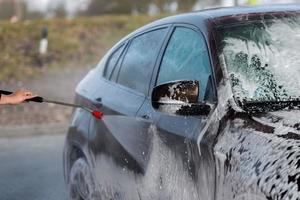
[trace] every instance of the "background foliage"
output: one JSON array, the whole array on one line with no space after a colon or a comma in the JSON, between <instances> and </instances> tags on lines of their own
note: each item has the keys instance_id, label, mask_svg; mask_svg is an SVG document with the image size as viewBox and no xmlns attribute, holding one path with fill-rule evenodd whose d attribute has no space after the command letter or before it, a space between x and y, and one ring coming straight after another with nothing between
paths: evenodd
<instances>
[{"instance_id":1,"label":"background foliage","mask_svg":"<svg viewBox=\"0 0 300 200\"><path fill-rule=\"evenodd\" d=\"M128 33L141 26L162 16L130 16L126 15L112 16L106 15L106 16L86 18L85 17L77 18L72 20L64 19L25 21L15 23L11 23L7 21L0 22L0 45L1 49L0 54L0 80L15 78L20 79L24 77L33 76L45 68L73 67L81 65L96 64L102 55L116 42L122 37ZM47 55L39 55L38 51L38 47L41 35L41 31L43 27L47 27L49 31L49 49Z\"/></svg>"}]
</instances>

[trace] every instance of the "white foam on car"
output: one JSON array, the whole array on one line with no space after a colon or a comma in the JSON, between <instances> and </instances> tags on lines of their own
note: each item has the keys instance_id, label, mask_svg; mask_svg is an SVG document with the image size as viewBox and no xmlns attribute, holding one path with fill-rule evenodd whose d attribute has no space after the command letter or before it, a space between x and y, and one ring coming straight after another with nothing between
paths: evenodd
<instances>
[{"instance_id":1,"label":"white foam on car","mask_svg":"<svg viewBox=\"0 0 300 200\"><path fill-rule=\"evenodd\" d=\"M204 186L201 188L197 187L195 183L192 179L182 161L160 139L157 135L157 131L154 125L149 128L149 134L153 134L151 155L150 155L147 169L145 174L136 174L126 168L126 166L122 167L116 165L112 159L106 156L102 155L97 158L96 168L95 168L97 179L99 180L101 194L104 195L104 199L110 199L117 193L125 200L154 199L187 199L191 200L210 199L207 195L209 189ZM201 199L199 195L201 192Z\"/></svg>"},{"instance_id":2,"label":"white foam on car","mask_svg":"<svg viewBox=\"0 0 300 200\"><path fill-rule=\"evenodd\" d=\"M300 45L300 21L298 18L292 26L290 22L287 22L283 20L278 20L269 26L265 26L267 35L271 38L271 44L267 45L263 42L259 43L243 38L231 37L227 37L224 41L226 44L223 51L228 68L229 67L228 71L236 76L240 81L244 91L247 91L247 98L255 98L255 93L261 85L257 80L257 77L250 76L249 73L242 72L241 70L245 70L242 66L238 66L234 61L234 57L240 53L248 54L248 67L251 63L251 58L257 55L261 63L261 67L263 67L267 64L269 70L273 73L278 85L282 85L287 91L289 96L298 97L300 96L300 91L299 89L300 81L299 77L300 73L300 61L299 57ZM234 89L236 93L242 94L244 92L239 90L236 86ZM263 41L268 39L262 38Z\"/></svg>"}]
</instances>

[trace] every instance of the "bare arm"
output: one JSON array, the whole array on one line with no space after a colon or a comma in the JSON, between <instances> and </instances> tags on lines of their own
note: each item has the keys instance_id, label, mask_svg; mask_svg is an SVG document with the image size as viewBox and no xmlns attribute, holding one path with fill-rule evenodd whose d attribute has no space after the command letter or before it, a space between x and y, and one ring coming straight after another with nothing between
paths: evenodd
<instances>
[{"instance_id":1,"label":"bare arm","mask_svg":"<svg viewBox=\"0 0 300 200\"><path fill-rule=\"evenodd\" d=\"M7 104L19 104L24 102L25 100L30 99L36 96L31 91L25 90L19 90L10 95L1 95L0 100L0 105Z\"/></svg>"}]
</instances>

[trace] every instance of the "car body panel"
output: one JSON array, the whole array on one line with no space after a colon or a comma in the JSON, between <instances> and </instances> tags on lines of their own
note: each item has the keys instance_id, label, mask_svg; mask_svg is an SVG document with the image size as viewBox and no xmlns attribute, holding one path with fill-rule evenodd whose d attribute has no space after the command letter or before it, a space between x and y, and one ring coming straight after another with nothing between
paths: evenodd
<instances>
[{"instance_id":1,"label":"car body panel","mask_svg":"<svg viewBox=\"0 0 300 200\"><path fill-rule=\"evenodd\" d=\"M219 172L218 182L220 190L217 192L220 198L225 196L229 199L237 199L241 198L247 194L253 194L252 198L261 194L261 199L264 195L269 199L294 199L299 198L299 192L300 186L298 181L298 177L300 172L299 157L299 128L298 128L300 113L296 110L294 111L281 111L260 116L236 116L233 120L228 122L221 134L215 148L216 152L216 157L219 162L220 166L217 167Z\"/></svg>"},{"instance_id":2,"label":"car body panel","mask_svg":"<svg viewBox=\"0 0 300 200\"><path fill-rule=\"evenodd\" d=\"M204 36L210 56L210 60L213 72L213 79L217 100L208 116L187 116L171 115L154 110L149 96L155 84L160 62L167 40L162 45L162 49L155 64L148 95L144 95L105 79L101 77L104 69L106 60L113 50L106 55L99 64L77 87L77 102L104 111L104 116L102 120L92 118L82 111L75 110L72 123L67 138L67 147L76 144L85 154L104 199L216 199L295 199L300 197L300 156L299 152L300 126L300 112L296 110L289 110L256 114L246 113L235 101L224 62L220 56L218 50L219 38L215 28L223 23L242 22L248 19L253 20L276 14L288 14L299 13L300 5L284 5L282 6L268 6L245 8L223 8L190 13L166 18L152 23L141 28L121 40L113 49L138 34L162 26L169 26L171 31L175 26L185 26L195 29ZM69 155L65 154L65 164ZM100 97L102 106L97 101ZM66 177L69 169L65 169ZM170 30L166 37L170 37Z\"/></svg>"}]
</instances>

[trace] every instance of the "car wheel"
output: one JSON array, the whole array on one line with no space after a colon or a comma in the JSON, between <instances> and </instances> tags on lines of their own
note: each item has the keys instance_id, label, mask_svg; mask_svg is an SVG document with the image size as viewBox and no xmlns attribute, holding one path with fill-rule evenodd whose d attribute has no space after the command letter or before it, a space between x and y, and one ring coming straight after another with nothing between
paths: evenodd
<instances>
[{"instance_id":1,"label":"car wheel","mask_svg":"<svg viewBox=\"0 0 300 200\"><path fill-rule=\"evenodd\" d=\"M80 158L75 161L70 171L70 174L68 186L68 199L71 200L101 200L101 198L99 194L96 189L96 185L94 180L89 166L86 161L82 158Z\"/></svg>"}]
</instances>

